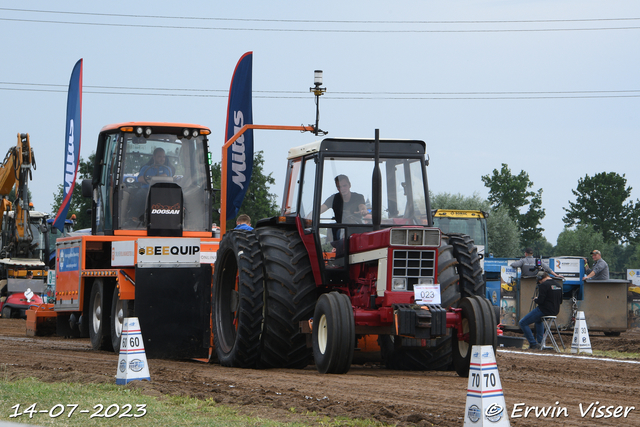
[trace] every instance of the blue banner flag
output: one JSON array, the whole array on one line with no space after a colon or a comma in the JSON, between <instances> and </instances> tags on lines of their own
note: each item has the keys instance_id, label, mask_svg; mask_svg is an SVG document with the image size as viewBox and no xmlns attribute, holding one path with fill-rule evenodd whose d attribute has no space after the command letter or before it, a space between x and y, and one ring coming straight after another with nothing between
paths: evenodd
<instances>
[{"instance_id":1,"label":"blue banner flag","mask_svg":"<svg viewBox=\"0 0 640 427\"><path fill-rule=\"evenodd\" d=\"M67 104L66 129L64 155L65 161L64 172L63 199L54 221L53 226L63 232L64 226L75 184L77 172L79 165L81 141L81 121L82 99L82 75L83 61L81 58L75 65L72 72L69 85Z\"/></svg>"},{"instance_id":2,"label":"blue banner flag","mask_svg":"<svg viewBox=\"0 0 640 427\"><path fill-rule=\"evenodd\" d=\"M227 149L226 181L227 219L234 218L238 213L251 179L253 163L253 130L249 129L241 136ZM247 52L241 57L236 66L232 79L229 94L225 139L226 142L245 125L253 124L252 115L252 52Z\"/></svg>"}]
</instances>

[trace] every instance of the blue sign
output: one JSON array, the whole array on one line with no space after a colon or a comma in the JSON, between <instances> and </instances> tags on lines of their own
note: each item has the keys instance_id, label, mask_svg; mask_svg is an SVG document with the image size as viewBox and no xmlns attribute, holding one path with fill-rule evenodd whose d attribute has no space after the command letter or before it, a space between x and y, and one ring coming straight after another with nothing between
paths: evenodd
<instances>
[{"instance_id":1,"label":"blue sign","mask_svg":"<svg viewBox=\"0 0 640 427\"><path fill-rule=\"evenodd\" d=\"M60 250L59 253L58 272L79 271L80 267L80 247L74 247L72 248L65 248Z\"/></svg>"}]
</instances>

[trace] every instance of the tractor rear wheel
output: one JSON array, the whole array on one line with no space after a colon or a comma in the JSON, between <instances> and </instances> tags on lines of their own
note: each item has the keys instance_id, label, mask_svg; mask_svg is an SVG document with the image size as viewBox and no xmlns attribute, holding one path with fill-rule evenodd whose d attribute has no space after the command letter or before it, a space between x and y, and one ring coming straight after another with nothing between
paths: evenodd
<instances>
[{"instance_id":1,"label":"tractor rear wheel","mask_svg":"<svg viewBox=\"0 0 640 427\"><path fill-rule=\"evenodd\" d=\"M307 251L297 231L273 227L260 227L257 232L264 261L264 274L266 302L264 313L264 325L262 333L262 348L259 366L267 368L291 368L302 369L309 364L311 357L311 349L307 348L305 334L301 333L299 323L312 318L317 298L316 287Z\"/></svg>"},{"instance_id":2,"label":"tractor rear wheel","mask_svg":"<svg viewBox=\"0 0 640 427\"><path fill-rule=\"evenodd\" d=\"M321 295L315 308L312 338L314 359L318 373L343 374L349 371L352 361L355 344L355 327L353 311L350 299L346 295L335 292Z\"/></svg>"},{"instance_id":3,"label":"tractor rear wheel","mask_svg":"<svg viewBox=\"0 0 640 427\"><path fill-rule=\"evenodd\" d=\"M462 298L477 295L485 296L486 292L486 286L483 278L482 269L480 262L480 258L473 240L470 236L457 233L451 233L448 238L453 247L454 256L458 262L458 271L460 278L460 289Z\"/></svg>"},{"instance_id":4,"label":"tractor rear wheel","mask_svg":"<svg viewBox=\"0 0 640 427\"><path fill-rule=\"evenodd\" d=\"M109 285L105 284L102 279L96 279L91 288L90 304L89 329L90 341L94 350L99 350L112 351L110 320L111 314L111 301L109 289Z\"/></svg>"},{"instance_id":5,"label":"tractor rear wheel","mask_svg":"<svg viewBox=\"0 0 640 427\"><path fill-rule=\"evenodd\" d=\"M385 365L388 369L405 370L445 370L450 368L452 361L452 341L451 334L435 339L435 345L427 348L421 346L421 340L405 338L387 335L380 335L378 340ZM443 234L438 257L438 281L441 291L441 304L442 308L456 307L460 299L460 291L458 287L459 277L455 267L457 262L453 254L453 246L449 244L449 237ZM411 343L415 343L415 347L402 346Z\"/></svg>"},{"instance_id":6,"label":"tractor rear wheel","mask_svg":"<svg viewBox=\"0 0 640 427\"><path fill-rule=\"evenodd\" d=\"M495 328L494 311L489 307L488 300L486 304L479 298L483 297L472 296L474 297L463 298L460 304L462 319L462 329L463 339L459 339L457 330L453 330L453 367L460 377L467 377L469 373L472 350L472 345L492 345L497 344L497 337Z\"/></svg>"},{"instance_id":7,"label":"tractor rear wheel","mask_svg":"<svg viewBox=\"0 0 640 427\"><path fill-rule=\"evenodd\" d=\"M212 321L215 349L219 361L222 366L250 368L257 367L260 355L260 337L262 330L264 301L263 264L260 247L254 231L234 230L225 234L217 252L214 274L212 310Z\"/></svg>"}]
</instances>

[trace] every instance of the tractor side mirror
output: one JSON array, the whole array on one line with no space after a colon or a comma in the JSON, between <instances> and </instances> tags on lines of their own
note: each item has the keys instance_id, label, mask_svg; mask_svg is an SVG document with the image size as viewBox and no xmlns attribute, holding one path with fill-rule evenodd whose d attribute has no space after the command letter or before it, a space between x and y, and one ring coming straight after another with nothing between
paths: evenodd
<instances>
[{"instance_id":1,"label":"tractor side mirror","mask_svg":"<svg viewBox=\"0 0 640 427\"><path fill-rule=\"evenodd\" d=\"M82 196L85 198L92 198L93 193L92 180L88 179L84 179L81 186L82 192Z\"/></svg>"}]
</instances>

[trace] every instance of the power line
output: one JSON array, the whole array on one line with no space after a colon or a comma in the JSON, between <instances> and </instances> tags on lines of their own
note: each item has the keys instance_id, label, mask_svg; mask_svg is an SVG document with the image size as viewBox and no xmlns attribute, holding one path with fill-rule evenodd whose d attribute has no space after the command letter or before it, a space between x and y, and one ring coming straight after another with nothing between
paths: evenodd
<instances>
[{"instance_id":1,"label":"power line","mask_svg":"<svg viewBox=\"0 0 640 427\"><path fill-rule=\"evenodd\" d=\"M420 94L400 93L405 96L379 96L373 93L369 96L334 96L330 94L325 95L326 101L333 100L522 100L545 99L594 99L617 98L640 98L640 91L602 91L603 93L597 93L600 91L587 91L585 92L531 92L531 96L524 96L525 92L494 92L446 93L426 95ZM227 98L227 94L206 94L134 92L99 91L83 90L83 94L114 95L151 96L180 97L221 98ZM40 92L67 93L67 89L0 88L0 90L7 91ZM299 96L277 95L254 95L253 98L260 99L310 99L307 92ZM277 91L254 91L260 93L277 93ZM605 94L610 92L619 94ZM484 93L486 96L477 96Z\"/></svg>"},{"instance_id":2,"label":"power line","mask_svg":"<svg viewBox=\"0 0 640 427\"><path fill-rule=\"evenodd\" d=\"M561 95L588 94L632 94L636 93L640 96L640 90L624 89L622 90L584 90L562 91L485 91L463 92L407 92L385 91L378 92L368 91L331 91L326 95L368 95L372 96L389 95L404 95L408 96L419 95L434 95L438 96L451 95L464 95L468 96L481 95ZM224 89L205 89L183 88L142 87L120 86L109 86L83 85L83 88L117 90L157 91L192 92L210 92L221 93L227 96L228 90ZM66 92L67 85L61 84L37 83L9 82L0 81L0 85L31 86L41 86L65 88L62 92ZM265 90L253 90L254 93L293 94L308 95L308 91ZM95 93L107 93L105 92L92 92Z\"/></svg>"},{"instance_id":3,"label":"power line","mask_svg":"<svg viewBox=\"0 0 640 427\"><path fill-rule=\"evenodd\" d=\"M303 23L358 24L492 24L497 23L501 24L508 23L559 23L582 22L605 22L628 21L638 21L640 18L629 17L625 18L595 18L573 19L548 19L526 20L467 20L445 21L416 21L398 20L394 21L388 20L328 20L306 19L275 19L253 18L233 18L211 17L176 16L129 14L65 11L40 10L32 9L0 8L0 10L19 12L92 16L135 18L155 19L188 20L236 21L237 22L272 22Z\"/></svg>"},{"instance_id":4,"label":"power line","mask_svg":"<svg viewBox=\"0 0 640 427\"><path fill-rule=\"evenodd\" d=\"M1 21L38 23L114 27L143 28L178 29L195 30L224 31L278 32L300 32L323 33L413 33L490 33L517 32L553 32L586 31L625 30L639 30L640 26L632 27L607 27L585 28L549 28L527 29L465 29L467 30L453 29L449 30L443 29L416 29L382 30L378 29L374 30L340 29L311 29L307 28L303 29L267 28L241 28L219 27L188 26L166 25L136 24L80 22L27 19L0 18Z\"/></svg>"}]
</instances>

